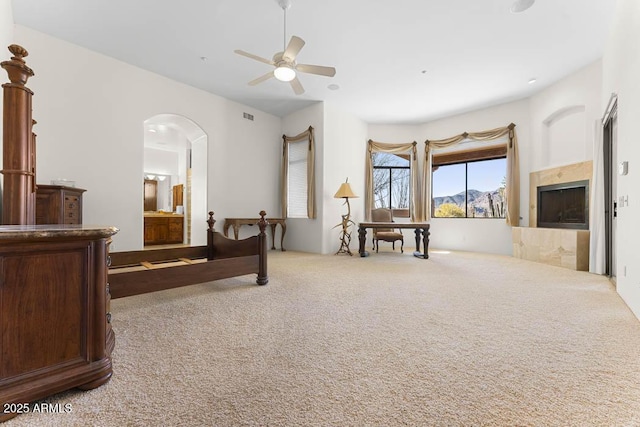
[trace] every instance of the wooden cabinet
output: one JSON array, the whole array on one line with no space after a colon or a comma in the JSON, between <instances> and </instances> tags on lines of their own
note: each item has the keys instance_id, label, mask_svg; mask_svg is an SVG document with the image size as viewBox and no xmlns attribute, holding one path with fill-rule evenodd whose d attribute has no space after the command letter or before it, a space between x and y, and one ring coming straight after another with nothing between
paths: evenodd
<instances>
[{"instance_id":1,"label":"wooden cabinet","mask_svg":"<svg viewBox=\"0 0 640 427\"><path fill-rule=\"evenodd\" d=\"M144 211L155 211L158 209L157 204L157 194L158 190L157 189L158 183L156 180L152 180L144 179Z\"/></svg>"},{"instance_id":2,"label":"wooden cabinet","mask_svg":"<svg viewBox=\"0 0 640 427\"><path fill-rule=\"evenodd\" d=\"M145 214L144 221L144 245L177 244L183 243L184 223L184 216L176 214Z\"/></svg>"},{"instance_id":3,"label":"wooden cabinet","mask_svg":"<svg viewBox=\"0 0 640 427\"><path fill-rule=\"evenodd\" d=\"M83 193L87 190L73 187L50 185L44 185L38 184L36 192L36 224L82 224L82 199Z\"/></svg>"},{"instance_id":4,"label":"wooden cabinet","mask_svg":"<svg viewBox=\"0 0 640 427\"><path fill-rule=\"evenodd\" d=\"M112 316L111 313L111 300L110 285L108 279L108 270L111 265L110 246L112 241L110 237L106 239L106 249L105 290L106 294L105 307L106 316L105 329L105 348L107 356L110 358L115 346L115 334L111 325Z\"/></svg>"},{"instance_id":5,"label":"wooden cabinet","mask_svg":"<svg viewBox=\"0 0 640 427\"><path fill-rule=\"evenodd\" d=\"M0 345L0 403L28 403L73 388L89 389L97 387L109 380L112 374L111 354L115 341L108 312L108 245L110 237L118 231L113 227L54 227L44 226L0 226ZM0 422L16 414L0 414Z\"/></svg>"},{"instance_id":6,"label":"wooden cabinet","mask_svg":"<svg viewBox=\"0 0 640 427\"><path fill-rule=\"evenodd\" d=\"M177 184L179 185L174 185L172 188L172 192L173 198L172 196L173 204L173 212L177 211L177 206L182 206L184 207L183 197L184 193L184 185L182 184Z\"/></svg>"}]
</instances>

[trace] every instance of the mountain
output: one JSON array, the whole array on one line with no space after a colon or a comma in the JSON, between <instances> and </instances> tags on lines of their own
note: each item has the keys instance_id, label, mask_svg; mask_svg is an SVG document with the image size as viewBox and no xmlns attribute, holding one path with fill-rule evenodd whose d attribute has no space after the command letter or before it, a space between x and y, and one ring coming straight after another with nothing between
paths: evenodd
<instances>
[{"instance_id":1,"label":"mountain","mask_svg":"<svg viewBox=\"0 0 640 427\"><path fill-rule=\"evenodd\" d=\"M468 191L468 200L467 204L468 212L468 217L493 217L490 202L490 197L493 202L494 210L498 210L495 216L503 218L504 214L500 209L504 206L503 199L500 193L500 189L485 192L473 189ZM451 196L434 197L433 202L434 213L442 204L454 204L464 211L465 207L465 192L461 192Z\"/></svg>"}]
</instances>

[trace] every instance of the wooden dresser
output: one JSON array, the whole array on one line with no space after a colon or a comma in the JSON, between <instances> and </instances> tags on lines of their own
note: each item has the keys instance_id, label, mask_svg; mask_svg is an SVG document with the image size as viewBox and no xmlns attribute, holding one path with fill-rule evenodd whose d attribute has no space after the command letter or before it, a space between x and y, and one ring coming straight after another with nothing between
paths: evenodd
<instances>
[{"instance_id":1,"label":"wooden dresser","mask_svg":"<svg viewBox=\"0 0 640 427\"><path fill-rule=\"evenodd\" d=\"M73 388L89 389L97 387L109 380L112 374L111 354L116 340L110 325L108 274L108 248L111 238L119 229L112 227L91 227L68 225L48 226L34 225L0 226L0 363L0 403L28 403ZM0 422L15 415L17 413L0 413Z\"/></svg>"},{"instance_id":2,"label":"wooden dresser","mask_svg":"<svg viewBox=\"0 0 640 427\"><path fill-rule=\"evenodd\" d=\"M72 187L53 185L46 185L38 184L36 192L36 224L82 224L82 198L83 194L86 190L78 188Z\"/></svg>"}]
</instances>

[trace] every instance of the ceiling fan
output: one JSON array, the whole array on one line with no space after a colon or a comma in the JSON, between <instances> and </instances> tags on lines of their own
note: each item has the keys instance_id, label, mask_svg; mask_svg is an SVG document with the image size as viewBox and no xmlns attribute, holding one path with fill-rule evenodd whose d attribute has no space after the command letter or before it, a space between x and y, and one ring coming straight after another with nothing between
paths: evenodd
<instances>
[{"instance_id":1,"label":"ceiling fan","mask_svg":"<svg viewBox=\"0 0 640 427\"><path fill-rule=\"evenodd\" d=\"M271 60L240 50L233 51L237 54L274 66L275 69L249 82L250 87L256 85L273 77L284 82L290 82L292 88L296 95L304 94L304 90L296 74L298 72L313 74L331 77L335 75L336 71L334 67L304 64L297 64L295 60L297 55L305 44L304 40L296 36L292 36L287 46L286 43L286 12L291 6L291 0L277 0L284 13L284 33L283 42L284 50L273 55Z\"/></svg>"}]
</instances>

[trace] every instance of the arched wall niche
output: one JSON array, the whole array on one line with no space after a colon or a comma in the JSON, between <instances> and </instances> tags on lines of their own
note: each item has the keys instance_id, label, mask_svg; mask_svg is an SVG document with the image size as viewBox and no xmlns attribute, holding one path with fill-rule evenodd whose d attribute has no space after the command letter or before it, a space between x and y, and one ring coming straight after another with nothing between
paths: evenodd
<instances>
[{"instance_id":1,"label":"arched wall niche","mask_svg":"<svg viewBox=\"0 0 640 427\"><path fill-rule=\"evenodd\" d=\"M142 174L142 183L150 177L157 181L158 196L156 211L184 211L184 233L183 244L192 245L206 245L206 233L192 232L192 230L205 229L207 217L207 164L208 136L201 127L189 118L175 114L159 114L144 120L144 150ZM173 196L179 185L183 185L183 207L174 209Z\"/></svg>"},{"instance_id":2,"label":"arched wall niche","mask_svg":"<svg viewBox=\"0 0 640 427\"><path fill-rule=\"evenodd\" d=\"M550 114L542 123L542 150L539 151L541 156L540 163L542 169L570 164L586 160L585 156L587 143L586 114L586 109L585 105L572 105L557 110Z\"/></svg>"}]
</instances>

